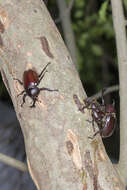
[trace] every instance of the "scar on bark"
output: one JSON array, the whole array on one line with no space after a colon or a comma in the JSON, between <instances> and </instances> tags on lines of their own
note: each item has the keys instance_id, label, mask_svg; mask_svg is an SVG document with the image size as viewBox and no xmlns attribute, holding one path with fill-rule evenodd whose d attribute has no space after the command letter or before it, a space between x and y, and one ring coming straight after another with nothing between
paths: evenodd
<instances>
[{"instance_id":1,"label":"scar on bark","mask_svg":"<svg viewBox=\"0 0 127 190\"><path fill-rule=\"evenodd\" d=\"M4 33L5 29L5 28L2 22L0 20L0 33Z\"/></svg>"},{"instance_id":2,"label":"scar on bark","mask_svg":"<svg viewBox=\"0 0 127 190\"><path fill-rule=\"evenodd\" d=\"M72 142L70 140L66 142L66 145L68 153L70 156L72 153L74 148Z\"/></svg>"},{"instance_id":3,"label":"scar on bark","mask_svg":"<svg viewBox=\"0 0 127 190\"><path fill-rule=\"evenodd\" d=\"M49 44L46 38L46 37L43 36L41 37L36 38L39 39L41 41L42 49L48 57L52 58L53 60L54 57L50 50Z\"/></svg>"},{"instance_id":4,"label":"scar on bark","mask_svg":"<svg viewBox=\"0 0 127 190\"><path fill-rule=\"evenodd\" d=\"M85 168L89 175L89 176L93 181L93 186L94 190L96 190L101 189L102 190L102 187L100 187L100 185L98 181L98 173L97 164L95 167L96 162L95 164L95 159L93 164L91 157L90 152L91 151L86 151L84 156L85 160L84 159Z\"/></svg>"},{"instance_id":5,"label":"scar on bark","mask_svg":"<svg viewBox=\"0 0 127 190\"><path fill-rule=\"evenodd\" d=\"M67 132L67 137L68 141L66 141L66 146L68 153L71 157L74 164L78 170L81 170L82 168L82 162L80 149L77 135L70 129L68 129Z\"/></svg>"},{"instance_id":6,"label":"scar on bark","mask_svg":"<svg viewBox=\"0 0 127 190\"><path fill-rule=\"evenodd\" d=\"M88 151L86 151L85 156L85 168L89 174L90 178L93 180L93 184L94 190L98 189L97 188L97 182L96 177L94 173L94 170L92 160L90 154L90 152Z\"/></svg>"},{"instance_id":7,"label":"scar on bark","mask_svg":"<svg viewBox=\"0 0 127 190\"><path fill-rule=\"evenodd\" d=\"M0 36L0 48L2 48L4 46L3 41L1 35Z\"/></svg>"}]
</instances>

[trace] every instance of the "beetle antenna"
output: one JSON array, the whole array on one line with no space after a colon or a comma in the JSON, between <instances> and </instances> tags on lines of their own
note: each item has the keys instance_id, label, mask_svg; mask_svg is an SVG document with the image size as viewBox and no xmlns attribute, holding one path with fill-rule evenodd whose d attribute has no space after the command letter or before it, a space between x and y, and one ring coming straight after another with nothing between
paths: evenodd
<instances>
[{"instance_id":1,"label":"beetle antenna","mask_svg":"<svg viewBox=\"0 0 127 190\"><path fill-rule=\"evenodd\" d=\"M44 76L47 71L48 73L47 69L40 78L38 82L37 83L38 86Z\"/></svg>"},{"instance_id":2,"label":"beetle antenna","mask_svg":"<svg viewBox=\"0 0 127 190\"><path fill-rule=\"evenodd\" d=\"M52 63L50 61L43 69L39 75L38 74L39 79L44 72L48 66L48 65Z\"/></svg>"}]
</instances>

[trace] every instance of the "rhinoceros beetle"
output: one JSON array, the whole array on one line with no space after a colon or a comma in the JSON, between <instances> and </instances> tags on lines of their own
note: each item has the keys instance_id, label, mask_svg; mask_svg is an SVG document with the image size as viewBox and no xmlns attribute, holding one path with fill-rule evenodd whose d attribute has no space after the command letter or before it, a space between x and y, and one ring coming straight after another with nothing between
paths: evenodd
<instances>
[{"instance_id":1,"label":"rhinoceros beetle","mask_svg":"<svg viewBox=\"0 0 127 190\"><path fill-rule=\"evenodd\" d=\"M100 104L95 100L92 99L92 101L90 98L86 98L84 101L85 105L83 108L83 109L88 108L86 109L91 109L92 121L93 126L94 126L94 122L96 122L99 128L99 131L95 132L96 133L92 136L94 137L97 133L101 133L99 134L104 138L110 137L113 133L115 128L116 116L114 104L114 101L113 104L111 104L105 105L104 96L104 88L102 91L102 104Z\"/></svg>"},{"instance_id":2,"label":"rhinoceros beetle","mask_svg":"<svg viewBox=\"0 0 127 190\"><path fill-rule=\"evenodd\" d=\"M40 88L38 86L43 78L45 74L47 71L46 69L50 63L50 61L43 69L39 75L38 74L35 70L36 69L31 69L24 71L23 76L23 82L18 79L14 78L14 80L17 80L20 84L24 86L24 90L19 94L17 95L19 96L23 94L24 93L23 97L23 101L21 105L21 108L25 102L25 100L26 96L32 97L30 98L33 100L33 104L30 106L31 108L35 107L35 104L37 100L38 94L39 96L40 91L44 91L44 90L52 92L54 91L58 91L58 89L52 89L54 90L47 88L44 87Z\"/></svg>"},{"instance_id":3,"label":"rhinoceros beetle","mask_svg":"<svg viewBox=\"0 0 127 190\"><path fill-rule=\"evenodd\" d=\"M114 105L114 103L112 104L105 105L104 97L104 93L105 89L103 89L102 92L102 103L100 104L94 99L90 97L87 98L83 100L84 104L85 104L84 106L80 103L77 104L79 101L78 97L76 97L76 95L72 96L74 97L75 104L76 103L78 107L81 112L84 113L84 110L87 109L91 110L92 119L92 123L94 131L95 131L94 126L94 122L98 124L99 129L98 131L94 133L93 137L89 137L92 138L98 134L99 132L103 139L104 138L110 137L113 133L115 128L116 116ZM78 99L78 101L75 101L77 99Z\"/></svg>"}]
</instances>

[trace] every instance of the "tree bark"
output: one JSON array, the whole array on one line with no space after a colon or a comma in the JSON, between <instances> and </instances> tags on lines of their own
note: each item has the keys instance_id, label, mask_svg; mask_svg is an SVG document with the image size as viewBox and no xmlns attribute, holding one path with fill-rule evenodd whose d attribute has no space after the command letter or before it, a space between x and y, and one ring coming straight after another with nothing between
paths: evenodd
<instances>
[{"instance_id":1,"label":"tree bark","mask_svg":"<svg viewBox=\"0 0 127 190\"><path fill-rule=\"evenodd\" d=\"M79 111L73 99L73 95L76 94L81 100L86 97L85 93L76 70L73 64L70 56L62 40L60 35L53 22L43 2L36 0L24 0L20 1L14 0L1 0L0 9L0 16L1 46L0 57L2 62L0 66L4 82L9 92L23 132L26 150L29 171L35 183L38 190L54 190L58 189L63 190L92 190L90 189L99 190L104 190L125 189L116 170L113 167L105 152L100 136L98 135L92 140L88 137L94 134L92 124L86 120L91 120L90 112L86 109L84 114ZM21 108L22 96L16 97L23 89L23 88L14 78L21 80L24 72L26 70L33 67L40 73L41 71L48 62L52 62L47 69L48 71L39 86L59 90L59 92L52 92L44 91L40 92L35 108L30 108L31 102L30 97L26 98L26 103Z\"/></svg>"},{"instance_id":2,"label":"tree bark","mask_svg":"<svg viewBox=\"0 0 127 190\"><path fill-rule=\"evenodd\" d=\"M120 89L120 158L118 167L125 183L127 186L127 159L126 161L127 153L127 148L126 144L127 138L127 132L126 128L127 124L127 108L126 104L127 88L127 41L125 24L125 20L123 12L122 1L118 0L111 0L112 5L113 19L114 26L116 37L117 52L118 58L119 71Z\"/></svg>"}]
</instances>

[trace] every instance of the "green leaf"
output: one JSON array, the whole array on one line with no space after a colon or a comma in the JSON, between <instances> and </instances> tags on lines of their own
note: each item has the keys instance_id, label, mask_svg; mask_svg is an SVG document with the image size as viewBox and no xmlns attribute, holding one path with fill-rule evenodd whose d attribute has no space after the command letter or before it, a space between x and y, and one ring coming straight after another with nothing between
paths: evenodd
<instances>
[{"instance_id":1,"label":"green leaf","mask_svg":"<svg viewBox=\"0 0 127 190\"><path fill-rule=\"evenodd\" d=\"M126 9L127 9L127 0L125 0L123 1Z\"/></svg>"},{"instance_id":2,"label":"green leaf","mask_svg":"<svg viewBox=\"0 0 127 190\"><path fill-rule=\"evenodd\" d=\"M92 50L95 55L97 56L101 56L102 54L102 49L99 45L95 44L92 45Z\"/></svg>"},{"instance_id":3,"label":"green leaf","mask_svg":"<svg viewBox=\"0 0 127 190\"><path fill-rule=\"evenodd\" d=\"M80 10L77 10L75 13L75 18L81 18L83 16L83 12L80 8Z\"/></svg>"},{"instance_id":4,"label":"green leaf","mask_svg":"<svg viewBox=\"0 0 127 190\"><path fill-rule=\"evenodd\" d=\"M83 7L85 4L85 0L75 0L75 4L77 8L83 8Z\"/></svg>"},{"instance_id":5,"label":"green leaf","mask_svg":"<svg viewBox=\"0 0 127 190\"><path fill-rule=\"evenodd\" d=\"M104 2L101 7L99 11L99 18L101 22L105 22L106 20L106 13L108 6L109 1L108 0Z\"/></svg>"}]
</instances>

